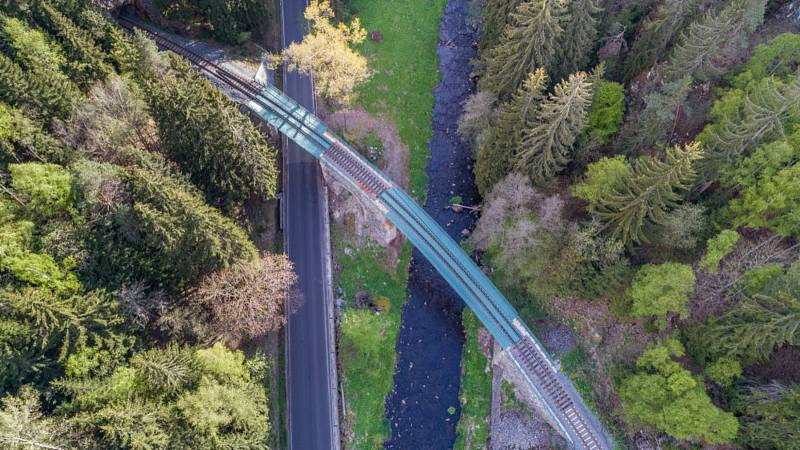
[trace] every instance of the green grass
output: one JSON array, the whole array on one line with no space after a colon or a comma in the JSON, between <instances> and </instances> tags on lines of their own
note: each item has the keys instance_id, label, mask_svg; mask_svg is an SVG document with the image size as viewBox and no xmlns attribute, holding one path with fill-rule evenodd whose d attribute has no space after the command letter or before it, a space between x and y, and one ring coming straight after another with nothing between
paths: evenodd
<instances>
[{"instance_id":1,"label":"green grass","mask_svg":"<svg viewBox=\"0 0 800 450\"><path fill-rule=\"evenodd\" d=\"M478 343L478 332L480 328L480 323L472 311L465 309L463 313L462 322L465 331L466 339L462 353L462 375L460 395L462 410L459 422L457 426L457 438L453 450L464 450L484 447L489 437L489 425L488 420L491 406L492 388L492 379L491 364L482 353Z\"/></svg>"},{"instance_id":2,"label":"green grass","mask_svg":"<svg viewBox=\"0 0 800 450\"><path fill-rule=\"evenodd\" d=\"M395 269L387 268L385 251L377 246L355 249L349 256L345 255L342 248L337 248L338 261L343 268L337 282L345 292L346 304L340 328L339 352L349 419L351 420L352 439L347 444L347 448L359 449L382 449L384 440L388 437L388 425L384 418L384 401L392 387L395 362L395 349L402 307L406 298L407 270L410 262L411 246L405 245ZM375 297L387 298L389 307L379 315L370 309L355 309L355 294L360 291L364 291Z\"/></svg>"},{"instance_id":3,"label":"green grass","mask_svg":"<svg viewBox=\"0 0 800 450\"><path fill-rule=\"evenodd\" d=\"M371 114L386 113L397 126L402 141L409 146L410 184L411 195L423 202L427 191L427 177L425 170L429 156L428 144L431 137L431 123L434 100L433 90L439 79L436 50L441 16L446 0L351 0L351 12L360 18L363 27L369 32L378 31L383 34L383 42L377 43L368 40L358 48L369 59L369 66L373 73L371 79L358 89L358 103Z\"/></svg>"},{"instance_id":4,"label":"green grass","mask_svg":"<svg viewBox=\"0 0 800 450\"><path fill-rule=\"evenodd\" d=\"M410 192L417 200L424 201L428 182L425 170L429 156L428 144L431 137L431 123L434 101L433 90L439 79L436 50L440 19L446 0L352 0L349 11L360 18L363 27L369 31L380 31L383 35L383 43L367 41L358 48L368 59L373 75L358 91L358 105L373 115L384 113L397 126L401 140L409 147L409 168ZM385 398L391 390L396 359L395 349L402 307L406 298L407 275L412 246L405 246L395 268L387 268L385 251L377 247L355 249L350 255L345 255L339 243L335 250L341 270L338 281L344 291L347 302L340 327L339 354L352 436L346 446L355 449L380 449L389 435L389 428L384 417ZM381 314L354 307L354 297L359 290L388 300L389 309ZM334 236L334 242L342 243L347 236Z\"/></svg>"}]
</instances>

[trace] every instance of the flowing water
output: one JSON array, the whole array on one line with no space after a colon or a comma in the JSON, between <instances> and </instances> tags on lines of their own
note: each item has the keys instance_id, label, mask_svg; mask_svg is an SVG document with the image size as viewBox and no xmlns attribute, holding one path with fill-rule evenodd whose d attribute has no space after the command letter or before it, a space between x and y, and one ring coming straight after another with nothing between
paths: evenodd
<instances>
[{"instance_id":1,"label":"flowing water","mask_svg":"<svg viewBox=\"0 0 800 450\"><path fill-rule=\"evenodd\" d=\"M450 449L455 439L455 429L460 413L459 394L461 353L464 340L461 325L462 302L420 253L414 250L410 270L406 304L403 310L401 327L397 344L398 360L394 378L394 388L386 403L386 413L391 429L391 438L384 446L388 449ZM476 55L477 29L470 24L470 6L468 0L448 0L441 22L438 50L441 81L435 90L435 103L432 122L433 134L429 145L431 156L427 169L429 179L427 200L424 207L456 240L460 240L462 231L473 229L476 217L466 212L456 213L447 207L456 196L463 205L476 205L479 200L473 179L471 150L458 138L456 129L462 103L476 89L470 79L471 61Z\"/></svg>"}]
</instances>

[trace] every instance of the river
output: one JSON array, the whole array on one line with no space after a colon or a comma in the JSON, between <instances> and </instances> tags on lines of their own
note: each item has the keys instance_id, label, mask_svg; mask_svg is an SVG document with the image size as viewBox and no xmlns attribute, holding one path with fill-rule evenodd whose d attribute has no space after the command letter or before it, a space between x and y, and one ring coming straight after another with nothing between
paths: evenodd
<instances>
[{"instance_id":1,"label":"river","mask_svg":"<svg viewBox=\"0 0 800 450\"><path fill-rule=\"evenodd\" d=\"M408 298L403 310L397 345L398 358L394 378L394 387L386 402L386 415L391 428L391 439L384 445L388 449L446 449L452 447L456 436L455 429L460 413L459 393L461 352L464 341L461 324L463 303L420 253L414 249L410 270L407 292ZM461 204L474 205L480 201L473 181L471 149L459 139L456 131L462 103L476 89L470 79L471 61L476 55L475 43L478 38L478 30L470 24L470 2L466 0L448 0L441 21L438 51L441 80L435 89L435 101L432 124L433 133L429 147L431 155L427 168L429 179L427 200L424 207L456 240L462 239L462 230L473 230L477 217L466 212L456 213L447 207L453 197L460 197Z\"/></svg>"}]
</instances>

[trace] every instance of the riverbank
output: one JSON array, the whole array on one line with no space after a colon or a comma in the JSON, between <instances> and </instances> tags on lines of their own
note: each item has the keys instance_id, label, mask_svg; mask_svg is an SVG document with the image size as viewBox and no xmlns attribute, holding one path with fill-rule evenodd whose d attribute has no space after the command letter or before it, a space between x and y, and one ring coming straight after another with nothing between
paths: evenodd
<instances>
[{"instance_id":1,"label":"riverbank","mask_svg":"<svg viewBox=\"0 0 800 450\"><path fill-rule=\"evenodd\" d=\"M378 246L353 245L355 229L347 223L334 225L333 245L339 296L343 301L339 332L339 358L345 406L343 429L346 449L380 449L389 436L389 427L384 417L385 400L391 389L396 360L395 346L400 325L400 315L405 301L412 247L407 244L398 252L387 252ZM444 0L353 0L349 11L360 18L363 27L370 32L380 32L381 42L366 41L359 49L367 58L373 74L370 80L359 89L357 106L374 116L393 121L401 140L408 148L410 191L417 199L425 199L428 178L424 172L429 156L428 145L431 135L431 120L434 103L433 90L438 78L436 48ZM363 305L365 299L376 307Z\"/></svg>"},{"instance_id":2,"label":"riverbank","mask_svg":"<svg viewBox=\"0 0 800 450\"><path fill-rule=\"evenodd\" d=\"M388 449L434 448L452 448L456 438L456 425L460 416L459 388L461 379L461 352L464 341L461 319L462 301L420 253L414 250L409 276L408 298L404 308L397 344L397 364L394 376L394 387L386 403L386 412L393 435L386 445ZM457 135L457 124L464 100L475 90L470 78L478 31L470 23L470 0L448 0L440 23L437 50L441 80L434 91L435 105L433 109L432 132L429 148L431 155L426 167L428 177L427 194L423 207L456 241L461 240L475 225L476 216L467 210L450 208L453 202L470 205L480 201L473 180L471 151Z\"/></svg>"}]
</instances>

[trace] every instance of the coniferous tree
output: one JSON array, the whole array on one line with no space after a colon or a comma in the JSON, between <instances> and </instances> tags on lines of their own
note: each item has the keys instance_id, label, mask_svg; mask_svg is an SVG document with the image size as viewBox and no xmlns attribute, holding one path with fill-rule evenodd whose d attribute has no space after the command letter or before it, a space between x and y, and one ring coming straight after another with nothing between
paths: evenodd
<instances>
[{"instance_id":1,"label":"coniferous tree","mask_svg":"<svg viewBox=\"0 0 800 450\"><path fill-rule=\"evenodd\" d=\"M688 76L682 79L664 84L661 90L647 94L644 99L645 105L644 109L629 120L624 129L621 138L622 145L629 156L637 155L640 150L653 147L660 143L667 142L675 126L676 115L679 109L685 107L685 101L691 87L691 80Z\"/></svg>"},{"instance_id":2,"label":"coniferous tree","mask_svg":"<svg viewBox=\"0 0 800 450\"><path fill-rule=\"evenodd\" d=\"M24 72L16 63L0 52L0 100L1 100L13 106L35 109L36 103L36 99L32 94L31 90Z\"/></svg>"},{"instance_id":3,"label":"coniferous tree","mask_svg":"<svg viewBox=\"0 0 800 450\"><path fill-rule=\"evenodd\" d=\"M800 302L794 293L782 292L775 295L756 294L743 300L732 310L723 316L715 323L711 325L706 341L723 354L740 358L747 362L766 361L773 349L785 344L792 345L800 345Z\"/></svg>"},{"instance_id":4,"label":"coniferous tree","mask_svg":"<svg viewBox=\"0 0 800 450\"><path fill-rule=\"evenodd\" d=\"M62 418L43 413L40 398L40 392L30 386L24 386L13 396L9 393L2 398L2 407L0 407L0 443L5 449L12 450L35 449L59 449L64 448L68 445L72 446L77 444L70 439L71 431Z\"/></svg>"},{"instance_id":5,"label":"coniferous tree","mask_svg":"<svg viewBox=\"0 0 800 450\"><path fill-rule=\"evenodd\" d=\"M158 391L173 394L189 384L197 381L197 369L192 358L192 351L188 348L172 344L162 348L157 348L137 353L131 360L131 365L141 374L148 386Z\"/></svg>"},{"instance_id":6,"label":"coniferous tree","mask_svg":"<svg viewBox=\"0 0 800 450\"><path fill-rule=\"evenodd\" d=\"M593 81L587 72L579 72L571 75L568 80L564 80L556 86L554 92L546 101L542 102L539 112L535 117L529 117L524 126L516 151L516 167L527 172L534 183L542 183L562 169L571 159L572 146L583 129L592 100Z\"/></svg>"},{"instance_id":7,"label":"coniferous tree","mask_svg":"<svg viewBox=\"0 0 800 450\"><path fill-rule=\"evenodd\" d=\"M511 15L522 2L524 0L488 0L483 9L483 23L480 46L481 50L487 50L497 45L504 31L509 24L511 19Z\"/></svg>"},{"instance_id":8,"label":"coniferous tree","mask_svg":"<svg viewBox=\"0 0 800 450\"><path fill-rule=\"evenodd\" d=\"M785 386L776 382L754 388L745 388L745 391L735 403L736 408L741 414L740 421L742 425L740 436L740 441L749 448L758 449L793 449L800 440L800 384Z\"/></svg>"},{"instance_id":9,"label":"coniferous tree","mask_svg":"<svg viewBox=\"0 0 800 450\"><path fill-rule=\"evenodd\" d=\"M226 98L204 78L193 71L186 62L173 58L171 70L162 77L156 77L146 82L143 90L151 112L158 126L161 139L168 157L177 163L204 192L208 201L214 205L226 208L235 208L252 195L270 198L275 195L277 179L276 157L275 150L268 145L253 124Z\"/></svg>"},{"instance_id":10,"label":"coniferous tree","mask_svg":"<svg viewBox=\"0 0 800 450\"><path fill-rule=\"evenodd\" d=\"M37 18L52 34L56 36L66 51L71 61L68 67L73 74L76 82L84 88L97 80L104 79L112 72L112 68L105 63L103 54L101 49L97 47L90 33L77 26L72 20L57 10L47 2L39 2L36 8Z\"/></svg>"},{"instance_id":11,"label":"coniferous tree","mask_svg":"<svg viewBox=\"0 0 800 450\"><path fill-rule=\"evenodd\" d=\"M548 73L553 71L557 62L556 57L563 33L562 23L565 15L565 8L561 0L529 0L519 6L515 12L511 14L512 19L499 43L488 52L486 72L481 80L481 87L497 94L499 98L506 98L511 95L530 72L537 68L543 68Z\"/></svg>"},{"instance_id":12,"label":"coniferous tree","mask_svg":"<svg viewBox=\"0 0 800 450\"><path fill-rule=\"evenodd\" d=\"M597 31L597 21L596 17L604 10L598 5L596 0L570 0L566 15L566 22L563 26L564 30L563 35L566 38L562 40L558 53L560 57L558 74L553 79L559 79L579 70L584 70L588 62L589 52L595 47Z\"/></svg>"},{"instance_id":13,"label":"coniferous tree","mask_svg":"<svg viewBox=\"0 0 800 450\"><path fill-rule=\"evenodd\" d=\"M0 102L0 165L5 158L8 162L21 162L32 159L44 162L62 162L67 160L62 143L42 129L41 126L23 115L21 111Z\"/></svg>"},{"instance_id":14,"label":"coniferous tree","mask_svg":"<svg viewBox=\"0 0 800 450\"><path fill-rule=\"evenodd\" d=\"M716 103L710 114L715 121L704 129L698 138L706 150L708 159L702 165L704 174L708 177L714 176L719 170L751 152L759 145L772 139L785 137L788 133L786 127L800 115L800 75L796 75L786 83L772 77L766 77L748 87L745 91L733 90Z\"/></svg>"},{"instance_id":15,"label":"coniferous tree","mask_svg":"<svg viewBox=\"0 0 800 450\"><path fill-rule=\"evenodd\" d=\"M485 196L490 192L496 183L508 175L513 166L513 156L520 138L523 126L538 114L547 80L544 70L540 68L530 73L528 77L512 98L501 106L500 114L491 126L487 136L477 150L475 169L476 183L481 194Z\"/></svg>"},{"instance_id":16,"label":"coniferous tree","mask_svg":"<svg viewBox=\"0 0 800 450\"><path fill-rule=\"evenodd\" d=\"M615 237L626 243L646 241L643 231L646 224L657 224L663 221L668 210L676 205L680 197L675 191L688 189L695 175L692 162L702 157L702 150L698 144L693 143L681 148L677 146L667 149L664 161L649 157L643 157L636 160L632 171L615 191L602 193L594 204L590 204L590 210L599 218Z\"/></svg>"},{"instance_id":17,"label":"coniferous tree","mask_svg":"<svg viewBox=\"0 0 800 450\"><path fill-rule=\"evenodd\" d=\"M724 57L731 48L737 48L744 45L746 36L753 32L763 19L766 0L734 0L717 13L710 11L702 18L692 23L682 35L680 40L671 53L665 73L666 77L673 80L688 76L704 81L720 76L725 70Z\"/></svg>"},{"instance_id":18,"label":"coniferous tree","mask_svg":"<svg viewBox=\"0 0 800 450\"><path fill-rule=\"evenodd\" d=\"M141 232L130 236L135 244L143 246L144 255L158 255L154 261L159 263L150 269L149 279L161 280L165 287L177 290L192 285L208 274L242 260L251 260L258 255L243 229L195 196L181 188L180 184L162 175L133 168L127 175L127 181L135 200L132 206L130 218Z\"/></svg>"},{"instance_id":19,"label":"coniferous tree","mask_svg":"<svg viewBox=\"0 0 800 450\"><path fill-rule=\"evenodd\" d=\"M61 71L61 67L66 64L66 59L59 47L48 39L44 33L28 26L16 18L3 18L0 36L0 47L13 61L3 61L5 55L0 55L0 77L5 78L12 89L11 94L4 98L11 106L26 106L28 112L48 119L54 117L65 118L81 96L78 87ZM25 81L27 93L20 95L20 74ZM14 62L18 63L22 70L13 66Z\"/></svg>"},{"instance_id":20,"label":"coniferous tree","mask_svg":"<svg viewBox=\"0 0 800 450\"><path fill-rule=\"evenodd\" d=\"M677 34L681 30L697 11L700 5L701 0L663 0L652 14L643 21L636 39L629 53L626 57L624 70L626 79L631 79L643 70L650 68L663 56Z\"/></svg>"}]
</instances>

